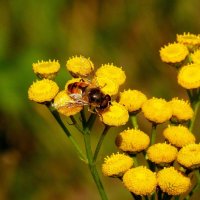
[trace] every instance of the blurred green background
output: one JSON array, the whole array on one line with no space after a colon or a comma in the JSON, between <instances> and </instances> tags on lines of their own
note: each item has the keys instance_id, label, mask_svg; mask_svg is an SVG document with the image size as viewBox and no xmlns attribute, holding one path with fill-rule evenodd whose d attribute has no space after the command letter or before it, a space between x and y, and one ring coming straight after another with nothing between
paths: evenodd
<instances>
[{"instance_id":1,"label":"blurred green background","mask_svg":"<svg viewBox=\"0 0 200 200\"><path fill-rule=\"evenodd\" d=\"M71 145L62 131L48 111L44 106L31 102L27 98L27 89L36 78L32 71L32 63L42 59L58 59L63 67L56 80L62 89L69 76L65 69L66 60L73 55L83 55L91 58L96 68L107 63L113 63L118 66L122 66L127 76L127 83L120 89L131 88L141 90L149 97L155 96L169 99L175 96L186 98L186 92L176 83L176 70L160 62L159 49L163 45L174 41L177 33L190 32L200 34L200 0L194 0L104 0L27 0L0 0L0 85L1 89L0 108L0 200L63 200L67 199L74 200L96 200L100 199L96 188L86 166L80 162ZM131 198L129 193L118 180L102 177L109 198L117 200ZM107 137L100 154L98 161L98 167L102 163L104 156L117 151L114 142L116 134L125 127L119 129L114 128ZM102 125L97 121L95 125L98 129L93 134L93 142L95 143L101 131ZM142 129L148 133L150 125L142 119L139 123ZM75 136L81 141L79 136L75 132ZM69 125L71 132L75 129ZM196 123L196 130L200 127Z\"/></svg>"}]
</instances>

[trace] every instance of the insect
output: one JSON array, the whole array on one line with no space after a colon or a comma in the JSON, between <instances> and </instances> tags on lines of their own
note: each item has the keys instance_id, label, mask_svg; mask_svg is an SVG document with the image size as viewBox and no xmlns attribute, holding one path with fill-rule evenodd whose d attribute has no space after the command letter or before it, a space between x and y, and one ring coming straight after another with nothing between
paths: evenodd
<instances>
[{"instance_id":1,"label":"insect","mask_svg":"<svg viewBox=\"0 0 200 200\"><path fill-rule=\"evenodd\" d=\"M68 85L67 90L67 92L72 99L73 99L75 104L80 105L88 105L89 107L89 111L92 112L99 114L100 111L103 111L108 108L111 104L111 99L110 95L106 94L104 94L101 90L101 88L93 84L88 80L81 79L79 82L75 82Z\"/></svg>"}]
</instances>

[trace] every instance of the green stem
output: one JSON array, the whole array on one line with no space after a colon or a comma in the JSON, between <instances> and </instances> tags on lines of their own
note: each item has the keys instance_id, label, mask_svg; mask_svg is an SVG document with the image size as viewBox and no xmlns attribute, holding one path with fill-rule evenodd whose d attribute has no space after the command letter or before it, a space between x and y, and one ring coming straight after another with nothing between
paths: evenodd
<instances>
[{"instance_id":1,"label":"green stem","mask_svg":"<svg viewBox=\"0 0 200 200\"><path fill-rule=\"evenodd\" d=\"M175 200L179 200L180 199L180 195L178 195L174 196L174 198Z\"/></svg>"},{"instance_id":2,"label":"green stem","mask_svg":"<svg viewBox=\"0 0 200 200\"><path fill-rule=\"evenodd\" d=\"M79 125L78 124L76 120L73 116L70 116L70 118L73 124L76 128L77 130L83 134L83 132Z\"/></svg>"},{"instance_id":3,"label":"green stem","mask_svg":"<svg viewBox=\"0 0 200 200\"><path fill-rule=\"evenodd\" d=\"M95 151L93 159L93 162L96 162L97 157L102 144L105 137L110 127L110 126L105 125L104 129L100 137L97 145Z\"/></svg>"},{"instance_id":4,"label":"green stem","mask_svg":"<svg viewBox=\"0 0 200 200\"><path fill-rule=\"evenodd\" d=\"M142 196L134 194L135 193L131 193L134 199L137 200L142 200Z\"/></svg>"},{"instance_id":5,"label":"green stem","mask_svg":"<svg viewBox=\"0 0 200 200\"><path fill-rule=\"evenodd\" d=\"M139 166L138 159L137 160L137 156L138 155L134 154L129 155L133 158L134 164L135 167Z\"/></svg>"},{"instance_id":6,"label":"green stem","mask_svg":"<svg viewBox=\"0 0 200 200\"><path fill-rule=\"evenodd\" d=\"M136 114L132 114L131 113L130 118L133 128L138 129L138 126Z\"/></svg>"},{"instance_id":7,"label":"green stem","mask_svg":"<svg viewBox=\"0 0 200 200\"><path fill-rule=\"evenodd\" d=\"M69 131L64 124L60 117L59 113L51 107L49 105L48 108L52 114L63 130L73 145L79 156L81 160L84 160L82 161L87 162L87 160L84 155L81 149L80 149L78 144Z\"/></svg>"},{"instance_id":8,"label":"green stem","mask_svg":"<svg viewBox=\"0 0 200 200\"><path fill-rule=\"evenodd\" d=\"M151 136L150 145L153 145L155 143L156 137L156 130L157 124L153 123L152 122Z\"/></svg>"},{"instance_id":9,"label":"green stem","mask_svg":"<svg viewBox=\"0 0 200 200\"><path fill-rule=\"evenodd\" d=\"M89 129L90 130L91 130L93 126L97 116L97 114L93 113L92 113L89 118L87 122L87 126Z\"/></svg>"},{"instance_id":10,"label":"green stem","mask_svg":"<svg viewBox=\"0 0 200 200\"><path fill-rule=\"evenodd\" d=\"M193 102L193 107L194 113L193 117L190 122L189 126L189 130L192 131L194 126L195 121L199 107L200 103L200 101L196 101L198 102Z\"/></svg>"}]
</instances>

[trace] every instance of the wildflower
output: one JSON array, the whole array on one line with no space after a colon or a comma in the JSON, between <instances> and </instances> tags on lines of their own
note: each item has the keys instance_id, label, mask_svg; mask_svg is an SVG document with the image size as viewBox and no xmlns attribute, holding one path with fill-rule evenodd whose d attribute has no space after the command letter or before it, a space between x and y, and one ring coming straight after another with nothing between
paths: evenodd
<instances>
[{"instance_id":1,"label":"wildflower","mask_svg":"<svg viewBox=\"0 0 200 200\"><path fill-rule=\"evenodd\" d=\"M189 129L184 126L180 125L178 126L168 126L163 132L164 137L172 144L176 146L177 147L182 147L186 145L191 143L195 143L195 137L189 130Z\"/></svg>"},{"instance_id":2,"label":"wildflower","mask_svg":"<svg viewBox=\"0 0 200 200\"><path fill-rule=\"evenodd\" d=\"M88 59L82 56L76 56L71 58L67 61L66 66L68 70L72 75L74 77L81 77L79 76L83 77L87 76L92 73L94 69L94 65L93 64L89 58Z\"/></svg>"},{"instance_id":3,"label":"wildflower","mask_svg":"<svg viewBox=\"0 0 200 200\"><path fill-rule=\"evenodd\" d=\"M143 166L141 166L134 168L130 169L126 172L125 173L123 177L123 182L126 188L131 192L137 195L151 195L154 191L156 187L157 184L156 177L155 173Z\"/></svg>"},{"instance_id":4,"label":"wildflower","mask_svg":"<svg viewBox=\"0 0 200 200\"><path fill-rule=\"evenodd\" d=\"M130 89L120 93L120 96L119 103L125 106L128 111L131 112L138 111L146 100L147 100L147 97L141 92L137 90L130 90Z\"/></svg>"},{"instance_id":5,"label":"wildflower","mask_svg":"<svg viewBox=\"0 0 200 200\"><path fill-rule=\"evenodd\" d=\"M198 45L196 46L200 45L200 36L198 35L187 33L187 34L185 33L183 34L177 34L177 41L182 44L189 46L187 47L192 47L196 45Z\"/></svg>"},{"instance_id":6,"label":"wildflower","mask_svg":"<svg viewBox=\"0 0 200 200\"><path fill-rule=\"evenodd\" d=\"M115 82L107 77L95 77L92 82L95 85L101 88L101 90L104 94L108 94L112 96L112 95L116 95L118 93L119 85Z\"/></svg>"},{"instance_id":7,"label":"wildflower","mask_svg":"<svg viewBox=\"0 0 200 200\"><path fill-rule=\"evenodd\" d=\"M178 83L184 88L188 89L192 89L199 88L200 86L200 64L194 63L196 64L189 64L185 66L183 66L180 70L178 74Z\"/></svg>"},{"instance_id":8,"label":"wildflower","mask_svg":"<svg viewBox=\"0 0 200 200\"><path fill-rule=\"evenodd\" d=\"M74 115L81 111L83 108L83 106L78 104L72 99L70 97L65 90L61 91L56 95L56 96L54 100L54 105L53 103L54 107L58 110L58 112L66 116L69 116Z\"/></svg>"},{"instance_id":9,"label":"wildflower","mask_svg":"<svg viewBox=\"0 0 200 200\"><path fill-rule=\"evenodd\" d=\"M191 59L193 63L200 64L200 50L196 50L192 55L191 53Z\"/></svg>"},{"instance_id":10,"label":"wildflower","mask_svg":"<svg viewBox=\"0 0 200 200\"><path fill-rule=\"evenodd\" d=\"M147 148L150 142L150 140L149 136L142 131L137 129L128 129L123 131L116 137L116 141L115 142L118 148L123 151L128 152L139 152Z\"/></svg>"},{"instance_id":11,"label":"wildflower","mask_svg":"<svg viewBox=\"0 0 200 200\"><path fill-rule=\"evenodd\" d=\"M108 156L104 159L104 163L102 165L102 171L105 176L120 176L133 166L133 159L130 157L126 155L121 153L116 153L118 154L112 154L109 158Z\"/></svg>"},{"instance_id":12,"label":"wildflower","mask_svg":"<svg viewBox=\"0 0 200 200\"><path fill-rule=\"evenodd\" d=\"M172 109L169 103L164 100L165 99L152 98L144 102L144 104L142 106L142 111L145 117L146 118L150 121L156 123L162 123L170 119L172 115Z\"/></svg>"},{"instance_id":13,"label":"wildflower","mask_svg":"<svg viewBox=\"0 0 200 200\"><path fill-rule=\"evenodd\" d=\"M121 68L117 67L112 64L107 64L103 65L99 68L97 70L95 74L98 77L107 77L111 80L113 80L116 84L121 85L125 82L126 78L126 76L124 72Z\"/></svg>"},{"instance_id":14,"label":"wildflower","mask_svg":"<svg viewBox=\"0 0 200 200\"><path fill-rule=\"evenodd\" d=\"M59 88L55 82L51 80L45 79L34 82L29 88L28 91L28 98L33 101L40 103L42 103L50 101L55 97L59 90Z\"/></svg>"},{"instance_id":15,"label":"wildflower","mask_svg":"<svg viewBox=\"0 0 200 200\"><path fill-rule=\"evenodd\" d=\"M43 78L49 79L53 79L56 75L60 68L60 65L58 61L52 60L54 61L48 60L50 61L42 61L37 63L33 63L33 69L34 73L38 75L38 77Z\"/></svg>"},{"instance_id":16,"label":"wildflower","mask_svg":"<svg viewBox=\"0 0 200 200\"><path fill-rule=\"evenodd\" d=\"M200 144L189 144L180 149L179 153L178 151L177 161L182 165L187 168L192 168L192 169L200 167Z\"/></svg>"},{"instance_id":17,"label":"wildflower","mask_svg":"<svg viewBox=\"0 0 200 200\"><path fill-rule=\"evenodd\" d=\"M169 163L173 162L176 158L178 151L175 147L169 144L163 143L158 143L153 145L148 148L147 153L148 159L157 164L160 164Z\"/></svg>"},{"instance_id":18,"label":"wildflower","mask_svg":"<svg viewBox=\"0 0 200 200\"><path fill-rule=\"evenodd\" d=\"M179 63L184 60L185 60L186 57L189 53L187 47L182 44L176 43L172 43L174 44L169 44L166 46L161 48L160 52L160 56L162 61L168 63Z\"/></svg>"},{"instance_id":19,"label":"wildflower","mask_svg":"<svg viewBox=\"0 0 200 200\"><path fill-rule=\"evenodd\" d=\"M179 121L186 121L192 118L194 114L193 110L190 105L187 101L181 100L177 98L173 98L169 103L171 104L172 110L172 116L176 118Z\"/></svg>"},{"instance_id":20,"label":"wildflower","mask_svg":"<svg viewBox=\"0 0 200 200\"><path fill-rule=\"evenodd\" d=\"M162 191L167 193L169 195L179 195L184 193L188 191L191 185L191 183L190 179L179 172L173 167L168 167L170 168L165 168L159 171L157 175L157 178L158 184Z\"/></svg>"},{"instance_id":21,"label":"wildflower","mask_svg":"<svg viewBox=\"0 0 200 200\"><path fill-rule=\"evenodd\" d=\"M101 113L100 121L101 120L104 124L111 126L118 126L125 125L127 122L129 118L129 116L128 112L125 107L116 102L112 102L112 104L109 108L109 109Z\"/></svg>"}]
</instances>

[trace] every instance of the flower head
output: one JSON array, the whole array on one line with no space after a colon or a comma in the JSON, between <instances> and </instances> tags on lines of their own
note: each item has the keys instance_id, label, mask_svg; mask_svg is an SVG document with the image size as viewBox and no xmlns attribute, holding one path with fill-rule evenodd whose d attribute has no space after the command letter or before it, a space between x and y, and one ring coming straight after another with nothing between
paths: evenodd
<instances>
[{"instance_id":1,"label":"flower head","mask_svg":"<svg viewBox=\"0 0 200 200\"><path fill-rule=\"evenodd\" d=\"M172 115L172 109L169 103L164 100L164 99L153 98L144 102L144 104L142 106L142 111L145 117L146 118L150 121L157 123L162 123L170 119Z\"/></svg>"},{"instance_id":2,"label":"flower head","mask_svg":"<svg viewBox=\"0 0 200 200\"><path fill-rule=\"evenodd\" d=\"M129 118L129 116L128 112L125 107L120 104L116 102L112 102L112 103L108 110L105 111L101 113L101 115L100 120L105 124L111 126L118 126L125 125L127 122Z\"/></svg>"},{"instance_id":3,"label":"flower head","mask_svg":"<svg viewBox=\"0 0 200 200\"><path fill-rule=\"evenodd\" d=\"M200 64L194 63L195 64L190 64L182 67L179 72L178 75L178 83L183 87L187 89L192 89L199 88L200 86Z\"/></svg>"},{"instance_id":4,"label":"flower head","mask_svg":"<svg viewBox=\"0 0 200 200\"><path fill-rule=\"evenodd\" d=\"M68 70L72 75L74 77L80 77L80 76L82 77L87 76L92 73L94 69L94 65L93 64L89 58L88 59L82 56L76 56L71 58L67 61L66 66Z\"/></svg>"},{"instance_id":5,"label":"flower head","mask_svg":"<svg viewBox=\"0 0 200 200\"><path fill-rule=\"evenodd\" d=\"M148 159L157 164L162 164L169 163L173 162L176 158L178 151L175 147L169 144L163 143L158 143L153 145L148 148L147 153Z\"/></svg>"},{"instance_id":6,"label":"flower head","mask_svg":"<svg viewBox=\"0 0 200 200\"><path fill-rule=\"evenodd\" d=\"M155 173L143 166L141 166L134 168L130 169L124 174L123 178L123 182L126 188L131 192L132 192L137 195L149 195L153 193L155 189L157 184L156 177Z\"/></svg>"},{"instance_id":7,"label":"flower head","mask_svg":"<svg viewBox=\"0 0 200 200\"><path fill-rule=\"evenodd\" d=\"M193 169L199 167L200 167L200 144L189 144L180 149L179 153L178 151L177 161L182 165L187 168L191 168Z\"/></svg>"},{"instance_id":8,"label":"flower head","mask_svg":"<svg viewBox=\"0 0 200 200\"><path fill-rule=\"evenodd\" d=\"M193 110L190 105L187 101L181 100L177 98L173 98L169 103L171 104L172 110L172 116L174 117L179 121L186 121L192 118L194 113Z\"/></svg>"},{"instance_id":9,"label":"flower head","mask_svg":"<svg viewBox=\"0 0 200 200\"><path fill-rule=\"evenodd\" d=\"M160 52L160 56L162 61L168 63L178 63L184 60L185 60L186 57L189 53L187 47L185 45L177 43L172 43L174 44L169 44L166 46L161 48Z\"/></svg>"},{"instance_id":10,"label":"flower head","mask_svg":"<svg viewBox=\"0 0 200 200\"><path fill-rule=\"evenodd\" d=\"M58 111L60 113L66 116L69 116L74 115L81 111L83 108L83 106L78 104L76 104L76 102L71 98L70 97L65 90L61 91L56 95L56 96L54 100L54 106Z\"/></svg>"},{"instance_id":11,"label":"flower head","mask_svg":"<svg viewBox=\"0 0 200 200\"><path fill-rule=\"evenodd\" d=\"M165 168L159 171L157 175L157 178L158 184L162 191L165 192L170 195L179 195L184 193L188 191L191 185L191 183L190 179L179 172L173 167L168 167L170 168Z\"/></svg>"},{"instance_id":12,"label":"flower head","mask_svg":"<svg viewBox=\"0 0 200 200\"><path fill-rule=\"evenodd\" d=\"M51 80L47 79L43 79L35 82L29 87L28 92L28 98L33 101L40 103L42 103L50 101L55 97L59 90L59 88L55 82Z\"/></svg>"},{"instance_id":13,"label":"flower head","mask_svg":"<svg viewBox=\"0 0 200 200\"><path fill-rule=\"evenodd\" d=\"M118 148L123 151L128 152L139 152L147 148L150 142L149 136L143 132L137 129L127 129L122 132L116 137L116 141L115 141Z\"/></svg>"},{"instance_id":14,"label":"flower head","mask_svg":"<svg viewBox=\"0 0 200 200\"><path fill-rule=\"evenodd\" d=\"M108 155L105 159L103 164L102 165L102 171L105 176L120 176L133 166L133 159L127 155L119 153L115 154L112 154L109 158Z\"/></svg>"},{"instance_id":15,"label":"flower head","mask_svg":"<svg viewBox=\"0 0 200 200\"><path fill-rule=\"evenodd\" d=\"M163 132L164 137L172 144L176 146L177 147L182 147L186 145L191 143L195 143L195 137L189 130L189 129L184 126L180 125L178 126L168 126Z\"/></svg>"},{"instance_id":16,"label":"flower head","mask_svg":"<svg viewBox=\"0 0 200 200\"><path fill-rule=\"evenodd\" d=\"M125 90L125 91L120 93L120 96L119 103L125 106L128 111L131 112L138 111L146 100L147 100L147 97L141 92L137 90L132 90L128 89L130 90Z\"/></svg>"},{"instance_id":17,"label":"flower head","mask_svg":"<svg viewBox=\"0 0 200 200\"><path fill-rule=\"evenodd\" d=\"M200 50L196 50L195 52L191 54L191 58L193 63L200 64Z\"/></svg>"},{"instance_id":18,"label":"flower head","mask_svg":"<svg viewBox=\"0 0 200 200\"><path fill-rule=\"evenodd\" d=\"M34 73L38 75L38 77L43 78L49 79L53 79L56 75L60 68L60 65L58 61L52 60L54 61L48 60L50 61L42 61L37 63L33 63L33 69Z\"/></svg>"},{"instance_id":19,"label":"flower head","mask_svg":"<svg viewBox=\"0 0 200 200\"><path fill-rule=\"evenodd\" d=\"M200 36L198 35L188 33L184 33L182 34L177 34L177 40L178 42L188 46L191 47L191 46L200 45Z\"/></svg>"},{"instance_id":20,"label":"flower head","mask_svg":"<svg viewBox=\"0 0 200 200\"><path fill-rule=\"evenodd\" d=\"M109 78L109 79L114 81L116 84L120 85L124 83L126 79L126 76L124 72L121 68L118 67L113 65L114 64L107 64L103 65L99 68L97 70L95 74L98 77L105 77Z\"/></svg>"}]
</instances>

